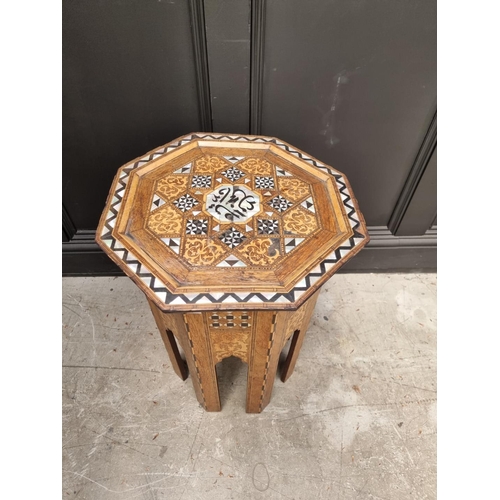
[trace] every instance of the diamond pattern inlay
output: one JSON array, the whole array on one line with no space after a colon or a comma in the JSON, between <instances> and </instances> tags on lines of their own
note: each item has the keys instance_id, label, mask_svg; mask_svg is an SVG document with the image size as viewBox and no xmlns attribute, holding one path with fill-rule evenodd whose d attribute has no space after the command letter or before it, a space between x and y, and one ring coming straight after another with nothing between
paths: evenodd
<instances>
[{"instance_id":1,"label":"diamond pattern inlay","mask_svg":"<svg viewBox=\"0 0 500 500\"><path fill-rule=\"evenodd\" d=\"M211 186L211 176L207 175L194 175L192 179L191 187L206 188L212 187Z\"/></svg>"},{"instance_id":2,"label":"diamond pattern inlay","mask_svg":"<svg viewBox=\"0 0 500 500\"><path fill-rule=\"evenodd\" d=\"M196 219L191 219L186 221L186 234L196 235L200 235L207 234L208 228L208 220Z\"/></svg>"},{"instance_id":3,"label":"diamond pattern inlay","mask_svg":"<svg viewBox=\"0 0 500 500\"><path fill-rule=\"evenodd\" d=\"M185 212L189 210L195 206L199 203L198 200L197 200L188 194L185 194L178 199L173 202L176 207L182 211Z\"/></svg>"},{"instance_id":4,"label":"diamond pattern inlay","mask_svg":"<svg viewBox=\"0 0 500 500\"><path fill-rule=\"evenodd\" d=\"M241 244L246 238L246 236L232 226L231 228L222 233L219 237L221 241L231 248L233 248Z\"/></svg>"},{"instance_id":5,"label":"diamond pattern inlay","mask_svg":"<svg viewBox=\"0 0 500 500\"><path fill-rule=\"evenodd\" d=\"M255 187L258 189L274 189L275 186L273 177L255 177Z\"/></svg>"},{"instance_id":6,"label":"diamond pattern inlay","mask_svg":"<svg viewBox=\"0 0 500 500\"><path fill-rule=\"evenodd\" d=\"M269 205L279 212L283 212L285 211L292 206L293 206L293 203L280 195L277 196L268 201L268 205Z\"/></svg>"},{"instance_id":7,"label":"diamond pattern inlay","mask_svg":"<svg viewBox=\"0 0 500 500\"><path fill-rule=\"evenodd\" d=\"M222 172L222 176L223 175L228 179L233 182L234 182L245 176L245 173L239 169L235 167L232 167Z\"/></svg>"},{"instance_id":8,"label":"diamond pattern inlay","mask_svg":"<svg viewBox=\"0 0 500 500\"><path fill-rule=\"evenodd\" d=\"M272 219L257 219L257 234L279 234L279 221Z\"/></svg>"}]
</instances>

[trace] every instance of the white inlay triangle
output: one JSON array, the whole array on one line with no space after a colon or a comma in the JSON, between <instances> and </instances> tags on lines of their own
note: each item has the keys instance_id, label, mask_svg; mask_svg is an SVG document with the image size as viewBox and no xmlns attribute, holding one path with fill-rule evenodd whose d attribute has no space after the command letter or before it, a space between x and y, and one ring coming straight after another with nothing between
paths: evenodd
<instances>
[{"instance_id":1,"label":"white inlay triangle","mask_svg":"<svg viewBox=\"0 0 500 500\"><path fill-rule=\"evenodd\" d=\"M196 301L197 304L211 304L211 302L207 297L203 296Z\"/></svg>"},{"instance_id":2,"label":"white inlay triangle","mask_svg":"<svg viewBox=\"0 0 500 500\"><path fill-rule=\"evenodd\" d=\"M212 228L214 232L215 231L219 231L220 227L221 226L217 225Z\"/></svg>"},{"instance_id":3,"label":"white inlay triangle","mask_svg":"<svg viewBox=\"0 0 500 500\"><path fill-rule=\"evenodd\" d=\"M166 288L166 286L160 279L156 278L155 277L154 287L157 288Z\"/></svg>"},{"instance_id":4,"label":"white inlay triangle","mask_svg":"<svg viewBox=\"0 0 500 500\"><path fill-rule=\"evenodd\" d=\"M245 263L244 263L236 257L234 255L230 255L215 267L246 267Z\"/></svg>"},{"instance_id":5,"label":"white inlay triangle","mask_svg":"<svg viewBox=\"0 0 500 500\"><path fill-rule=\"evenodd\" d=\"M200 211L194 211L192 212L194 216L196 216L200 214L202 212Z\"/></svg>"},{"instance_id":6,"label":"white inlay triangle","mask_svg":"<svg viewBox=\"0 0 500 500\"><path fill-rule=\"evenodd\" d=\"M254 296L252 297L251 298L247 300L247 302L252 303L262 303L262 299L258 298L260 297Z\"/></svg>"},{"instance_id":7,"label":"white inlay triangle","mask_svg":"<svg viewBox=\"0 0 500 500\"><path fill-rule=\"evenodd\" d=\"M269 216L273 216L273 212L264 212Z\"/></svg>"},{"instance_id":8,"label":"white inlay triangle","mask_svg":"<svg viewBox=\"0 0 500 500\"><path fill-rule=\"evenodd\" d=\"M266 195L264 196L270 196L272 193L268 191L262 194Z\"/></svg>"},{"instance_id":9,"label":"white inlay triangle","mask_svg":"<svg viewBox=\"0 0 500 500\"><path fill-rule=\"evenodd\" d=\"M141 277L141 280L148 286L150 286L151 278L150 276L144 277L145 276Z\"/></svg>"},{"instance_id":10,"label":"white inlay triangle","mask_svg":"<svg viewBox=\"0 0 500 500\"><path fill-rule=\"evenodd\" d=\"M187 303L179 296L175 298L170 304L177 304L181 305Z\"/></svg>"},{"instance_id":11,"label":"white inlay triangle","mask_svg":"<svg viewBox=\"0 0 500 500\"><path fill-rule=\"evenodd\" d=\"M151 272L145 265L141 265L141 271L140 269L141 274L144 273L151 273Z\"/></svg>"},{"instance_id":12,"label":"white inlay triangle","mask_svg":"<svg viewBox=\"0 0 500 500\"><path fill-rule=\"evenodd\" d=\"M191 172L192 164L193 163L189 163L173 172L175 173L173 174L184 174L189 173Z\"/></svg>"},{"instance_id":13,"label":"white inlay triangle","mask_svg":"<svg viewBox=\"0 0 500 500\"><path fill-rule=\"evenodd\" d=\"M311 285L318 281L321 277L322 276L314 275L309 277Z\"/></svg>"},{"instance_id":14,"label":"white inlay triangle","mask_svg":"<svg viewBox=\"0 0 500 500\"><path fill-rule=\"evenodd\" d=\"M238 302L234 297L230 296L228 297L221 302L228 303L236 303Z\"/></svg>"},{"instance_id":15,"label":"white inlay triangle","mask_svg":"<svg viewBox=\"0 0 500 500\"><path fill-rule=\"evenodd\" d=\"M222 178L216 178L216 180L219 184L220 183L222 182Z\"/></svg>"},{"instance_id":16,"label":"white inlay triangle","mask_svg":"<svg viewBox=\"0 0 500 500\"><path fill-rule=\"evenodd\" d=\"M225 159L234 164L243 159L244 157L226 156L224 156Z\"/></svg>"},{"instance_id":17,"label":"white inlay triangle","mask_svg":"<svg viewBox=\"0 0 500 500\"><path fill-rule=\"evenodd\" d=\"M276 168L277 175L280 176L290 176L293 174L291 174L285 170L280 168Z\"/></svg>"},{"instance_id":18,"label":"white inlay triangle","mask_svg":"<svg viewBox=\"0 0 500 500\"><path fill-rule=\"evenodd\" d=\"M163 291L156 291L155 293L158 298L163 302L165 302L167 293Z\"/></svg>"},{"instance_id":19,"label":"white inlay triangle","mask_svg":"<svg viewBox=\"0 0 500 500\"><path fill-rule=\"evenodd\" d=\"M301 243L304 241L304 238L285 238L285 252L287 253L294 249L295 248Z\"/></svg>"},{"instance_id":20,"label":"white inlay triangle","mask_svg":"<svg viewBox=\"0 0 500 500\"><path fill-rule=\"evenodd\" d=\"M281 296L274 302L279 303L289 303L290 301L287 297Z\"/></svg>"},{"instance_id":21,"label":"white inlay triangle","mask_svg":"<svg viewBox=\"0 0 500 500\"><path fill-rule=\"evenodd\" d=\"M334 267L335 263L333 262L326 262L325 264L324 262L325 270L328 271L333 267Z\"/></svg>"},{"instance_id":22,"label":"white inlay triangle","mask_svg":"<svg viewBox=\"0 0 500 500\"><path fill-rule=\"evenodd\" d=\"M302 288L306 287L307 289L307 283L305 278L304 277L301 281L296 284L294 288Z\"/></svg>"},{"instance_id":23,"label":"white inlay triangle","mask_svg":"<svg viewBox=\"0 0 500 500\"><path fill-rule=\"evenodd\" d=\"M252 227L247 224L245 229L246 229L247 232L251 232L253 230Z\"/></svg>"},{"instance_id":24,"label":"white inlay triangle","mask_svg":"<svg viewBox=\"0 0 500 500\"><path fill-rule=\"evenodd\" d=\"M307 198L309 199L304 200L301 204L301 206L314 213L315 213L315 209L312 197Z\"/></svg>"},{"instance_id":25,"label":"white inlay triangle","mask_svg":"<svg viewBox=\"0 0 500 500\"><path fill-rule=\"evenodd\" d=\"M154 195L151 207L151 210L153 210L165 204L165 201L157 195Z\"/></svg>"},{"instance_id":26,"label":"white inlay triangle","mask_svg":"<svg viewBox=\"0 0 500 500\"><path fill-rule=\"evenodd\" d=\"M180 246L180 238L161 238L162 241L173 251L178 254L179 254Z\"/></svg>"}]
</instances>

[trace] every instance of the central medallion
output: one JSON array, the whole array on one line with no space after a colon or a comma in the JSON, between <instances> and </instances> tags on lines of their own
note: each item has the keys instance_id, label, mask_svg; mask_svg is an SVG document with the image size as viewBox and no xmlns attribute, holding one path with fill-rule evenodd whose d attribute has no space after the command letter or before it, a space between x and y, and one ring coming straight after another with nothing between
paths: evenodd
<instances>
[{"instance_id":1,"label":"central medallion","mask_svg":"<svg viewBox=\"0 0 500 500\"><path fill-rule=\"evenodd\" d=\"M206 212L222 223L235 222L246 222L255 215L260 212L261 206L260 196L245 186L243 185L222 184L216 189L206 194L204 198L204 208Z\"/></svg>"}]
</instances>

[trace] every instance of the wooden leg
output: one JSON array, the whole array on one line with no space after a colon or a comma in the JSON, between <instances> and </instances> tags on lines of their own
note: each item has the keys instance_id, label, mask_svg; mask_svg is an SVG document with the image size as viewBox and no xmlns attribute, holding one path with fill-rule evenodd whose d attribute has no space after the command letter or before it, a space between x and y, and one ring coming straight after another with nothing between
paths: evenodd
<instances>
[{"instance_id":1,"label":"wooden leg","mask_svg":"<svg viewBox=\"0 0 500 500\"><path fill-rule=\"evenodd\" d=\"M187 365L198 401L208 411L220 411L220 401L215 367L212 358L208 336L201 313L167 313L160 311L154 303L149 302L158 327L161 333L175 372L184 380L187 378L188 371L181 357L175 341L174 333L185 354Z\"/></svg>"},{"instance_id":2,"label":"wooden leg","mask_svg":"<svg viewBox=\"0 0 500 500\"><path fill-rule=\"evenodd\" d=\"M295 366L312 315L313 314L316 302L319 295L319 290L295 313L298 317L299 321L294 323L293 315L290 319L290 322L288 328L298 328L294 331L288 354L281 371L281 378L282 382L286 382L293 373ZM303 311L299 310L303 308L305 309Z\"/></svg>"},{"instance_id":3,"label":"wooden leg","mask_svg":"<svg viewBox=\"0 0 500 500\"><path fill-rule=\"evenodd\" d=\"M188 376L188 369L186 363L181 356L173 334L172 330L165 325L163 314L152 301L148 301L153 315L170 359L174 371L182 380L186 380Z\"/></svg>"},{"instance_id":4,"label":"wooden leg","mask_svg":"<svg viewBox=\"0 0 500 500\"><path fill-rule=\"evenodd\" d=\"M186 355L193 380L193 384L197 393L201 395L202 403L207 411L213 412L221 410L219 393L215 363L212 354L209 332L202 313L188 313L183 315L184 316L186 336L186 347L183 347L185 352L190 352Z\"/></svg>"},{"instance_id":5,"label":"wooden leg","mask_svg":"<svg viewBox=\"0 0 500 500\"><path fill-rule=\"evenodd\" d=\"M283 311L278 312L274 311L259 311L255 316L256 322L252 337L250 348L247 385L247 390L246 413L259 413L266 407L270 400L285 332L286 321L288 313Z\"/></svg>"}]
</instances>

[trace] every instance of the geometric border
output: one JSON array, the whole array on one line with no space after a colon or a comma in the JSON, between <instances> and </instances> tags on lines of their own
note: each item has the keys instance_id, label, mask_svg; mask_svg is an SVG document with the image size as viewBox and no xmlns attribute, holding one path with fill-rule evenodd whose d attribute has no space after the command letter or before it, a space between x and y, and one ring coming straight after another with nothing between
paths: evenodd
<instances>
[{"instance_id":1,"label":"geometric border","mask_svg":"<svg viewBox=\"0 0 500 500\"><path fill-rule=\"evenodd\" d=\"M343 175L331 167L323 164L275 138L256 136L244 136L221 134L198 134L194 133L180 138L164 146L141 158L133 164L122 169L117 180L117 186L109 205L107 212L100 224L102 228L96 237L97 243L107 252L111 251L126 268L122 267L130 277L146 285L155 295L164 310L186 309L190 305L218 308L223 309L226 304L228 308L236 308L249 304L254 308L268 304L276 305L275 309L296 309L306 299L305 294L309 295L327 279L330 271L342 260L347 261L345 257L353 255L369 242L369 236L361 232L365 227L362 215L356 211L355 203ZM123 197L131 172L157 158L193 140L220 140L263 143L271 143L280 148L334 177L351 226L354 234L328 255L287 293L267 292L236 292L172 293L164 283L160 280L114 237L112 233L120 210Z\"/></svg>"}]
</instances>

